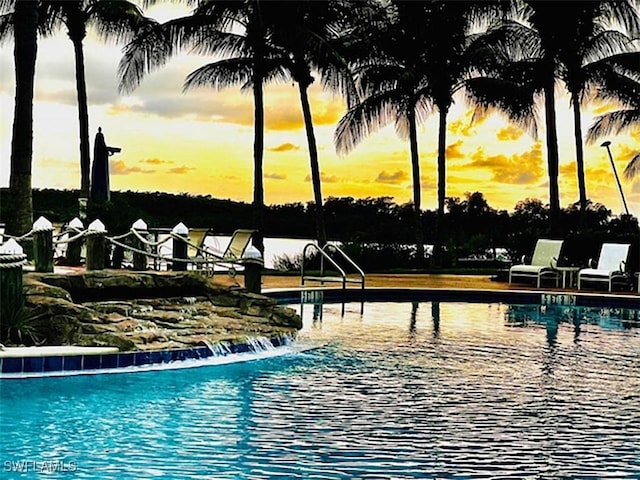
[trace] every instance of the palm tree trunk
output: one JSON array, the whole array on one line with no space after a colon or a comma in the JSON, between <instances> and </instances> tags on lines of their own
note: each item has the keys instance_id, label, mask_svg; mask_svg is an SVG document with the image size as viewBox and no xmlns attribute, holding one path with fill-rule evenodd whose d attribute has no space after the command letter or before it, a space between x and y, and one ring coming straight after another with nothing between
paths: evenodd
<instances>
[{"instance_id":1,"label":"palm tree trunk","mask_svg":"<svg viewBox=\"0 0 640 480\"><path fill-rule=\"evenodd\" d=\"M253 244L260 252L264 259L264 199L263 176L264 133L264 109L263 86L263 77L259 74L255 74L253 84L254 106L254 146L253 150L254 160L254 180L253 213L253 228L257 230L253 237Z\"/></svg>"},{"instance_id":2,"label":"palm tree trunk","mask_svg":"<svg viewBox=\"0 0 640 480\"><path fill-rule=\"evenodd\" d=\"M438 158L437 162L438 170L438 206L437 210L433 252L433 264L438 267L442 265L442 226L444 222L444 211L446 192L446 137L447 117L449 106L439 106L438 152Z\"/></svg>"},{"instance_id":3,"label":"palm tree trunk","mask_svg":"<svg viewBox=\"0 0 640 480\"><path fill-rule=\"evenodd\" d=\"M14 20L14 33L15 37L14 58L16 86L15 91L15 103L10 162L9 209L6 230L8 234L19 236L31 230L33 219L32 192L33 120L33 105L35 70L35 66L37 54L37 32L38 18L37 1L15 1Z\"/></svg>"},{"instance_id":4,"label":"palm tree trunk","mask_svg":"<svg viewBox=\"0 0 640 480\"><path fill-rule=\"evenodd\" d=\"M549 183L550 227L551 233L557 233L559 228L560 212L559 191L558 182L559 160L556 117L554 92L555 82L552 71L547 77L548 79L544 88L547 153Z\"/></svg>"},{"instance_id":5,"label":"palm tree trunk","mask_svg":"<svg viewBox=\"0 0 640 480\"><path fill-rule=\"evenodd\" d=\"M80 198L88 198L90 191L90 149L89 134L88 107L86 85L84 66L84 57L82 40L85 35L79 36L69 34L74 45L75 59L76 88L77 92L80 145L81 188L80 193Z\"/></svg>"},{"instance_id":6,"label":"palm tree trunk","mask_svg":"<svg viewBox=\"0 0 640 480\"><path fill-rule=\"evenodd\" d=\"M321 249L327 242L326 229L324 215L323 200L321 188L321 180L316 141L313 124L307 89L309 87L302 82L298 82L300 97L308 144L312 184L315 204L316 222L316 238Z\"/></svg>"},{"instance_id":7,"label":"palm tree trunk","mask_svg":"<svg viewBox=\"0 0 640 480\"><path fill-rule=\"evenodd\" d=\"M571 99L574 122L574 133L576 152L577 175L579 194L579 201L580 205L581 219L584 220L587 204L586 187L584 165L584 154L582 137L581 118L581 112L579 99L577 95L572 94Z\"/></svg>"},{"instance_id":8,"label":"palm tree trunk","mask_svg":"<svg viewBox=\"0 0 640 480\"><path fill-rule=\"evenodd\" d=\"M414 221L416 245L416 265L421 268L424 264L425 253L424 250L424 234L422 225L421 196L420 162L418 150L417 133L415 114L415 109L411 109L408 113L410 152L411 158L413 190Z\"/></svg>"}]
</instances>

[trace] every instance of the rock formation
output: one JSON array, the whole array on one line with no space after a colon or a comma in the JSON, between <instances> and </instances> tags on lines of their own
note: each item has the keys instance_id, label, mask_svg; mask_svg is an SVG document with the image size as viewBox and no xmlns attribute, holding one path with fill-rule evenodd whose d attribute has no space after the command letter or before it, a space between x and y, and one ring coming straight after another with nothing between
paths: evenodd
<instances>
[{"instance_id":1,"label":"rock formation","mask_svg":"<svg viewBox=\"0 0 640 480\"><path fill-rule=\"evenodd\" d=\"M256 337L293 336L302 326L301 319L293 309L277 305L274 299L248 292L242 288L224 286L193 272L132 272L120 270L103 270L75 274L29 273L24 278L25 301L31 318L38 320L38 341L51 345L117 346L121 351L140 350L156 350L191 347L198 345L214 345L221 342L240 342Z\"/></svg>"}]
</instances>

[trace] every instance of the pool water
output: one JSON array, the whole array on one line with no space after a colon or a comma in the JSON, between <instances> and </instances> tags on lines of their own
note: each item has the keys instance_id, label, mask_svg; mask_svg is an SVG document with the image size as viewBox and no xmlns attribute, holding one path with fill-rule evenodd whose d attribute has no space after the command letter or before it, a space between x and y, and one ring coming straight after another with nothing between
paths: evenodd
<instances>
[{"instance_id":1,"label":"pool water","mask_svg":"<svg viewBox=\"0 0 640 480\"><path fill-rule=\"evenodd\" d=\"M140 373L2 381L0 410L2 478L168 478L255 479L580 478L640 478L640 330L638 310L576 308L457 303L411 302L300 305L305 323L300 340L319 347L302 353L231 365Z\"/></svg>"}]
</instances>

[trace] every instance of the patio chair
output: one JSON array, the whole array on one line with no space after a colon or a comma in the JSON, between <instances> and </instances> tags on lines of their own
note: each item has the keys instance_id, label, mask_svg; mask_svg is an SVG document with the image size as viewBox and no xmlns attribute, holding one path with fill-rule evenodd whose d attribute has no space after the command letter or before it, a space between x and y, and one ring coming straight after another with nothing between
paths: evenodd
<instances>
[{"instance_id":1,"label":"patio chair","mask_svg":"<svg viewBox=\"0 0 640 480\"><path fill-rule=\"evenodd\" d=\"M212 238L213 234L210 231L206 232L200 245L200 249L204 252L204 259L208 261L204 266L205 270L211 270L208 272L212 275L214 266L223 266L231 273L235 274L235 267L240 265L244 254L249 245L255 230L249 229L239 229L234 231L224 251L217 250L216 246L207 242L207 237Z\"/></svg>"},{"instance_id":2,"label":"patio chair","mask_svg":"<svg viewBox=\"0 0 640 480\"><path fill-rule=\"evenodd\" d=\"M557 288L559 280L559 273L556 269L557 263L564 241L562 240L538 239L533 254L530 264L524 264L524 257L521 264L512 266L509 270L509 284L511 284L514 277L522 277L530 279L535 279L537 288L540 288L542 278L555 278Z\"/></svg>"},{"instance_id":3,"label":"patio chair","mask_svg":"<svg viewBox=\"0 0 640 480\"><path fill-rule=\"evenodd\" d=\"M611 292L614 281L622 279L626 282L628 278L626 270L626 264L631 244L603 243L601 249L597 265L595 268L589 268L581 269L578 273L578 290L580 290L583 282L606 283L608 287L608 291Z\"/></svg>"}]
</instances>

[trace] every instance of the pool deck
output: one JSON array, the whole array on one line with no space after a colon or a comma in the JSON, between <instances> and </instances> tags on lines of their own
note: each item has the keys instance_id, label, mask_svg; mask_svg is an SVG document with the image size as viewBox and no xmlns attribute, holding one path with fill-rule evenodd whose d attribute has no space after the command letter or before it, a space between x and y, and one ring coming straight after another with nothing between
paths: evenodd
<instances>
[{"instance_id":1,"label":"pool deck","mask_svg":"<svg viewBox=\"0 0 640 480\"><path fill-rule=\"evenodd\" d=\"M506 281L497 280L495 276L484 274L451 274L417 273L382 274L366 274L366 288L440 289L445 289L453 291L462 290L467 290L526 291L576 293L606 296L633 296L640 297L640 293L636 290L607 292L606 290L589 288L578 291L576 287L558 288L554 287L550 282L546 282L539 290L531 283L516 283L510 284ZM290 289L295 290L323 286L316 282L309 282L303 287L299 275L274 275L264 274L262 278L262 291L267 292L275 290ZM213 277L215 281L225 285L244 285L244 280L241 272L233 278L224 273L220 272ZM83 267L67 267L55 266L54 273L67 274L76 274L84 271ZM335 282L328 282L323 285L329 288L340 288L340 284ZM348 288L352 289L361 287L350 284Z\"/></svg>"},{"instance_id":2,"label":"pool deck","mask_svg":"<svg viewBox=\"0 0 640 480\"><path fill-rule=\"evenodd\" d=\"M583 289L579 291L575 288L557 288L548 282L538 290L532 283L515 283L511 284L507 282L493 279L488 275L431 274L367 274L365 284L367 288L441 289L445 289L454 291L461 290L491 290L503 292L508 291L530 291L568 293L577 293L604 296L633 296L640 297L639 293L632 291L620 291L608 292L604 290L592 289ZM262 288L264 292L283 289L301 289L300 276L265 275L262 279ZM341 287L338 283L333 282L324 284L325 287ZM216 275L216 280L229 283L230 279L223 279L223 275ZM304 286L308 288L321 286L317 281ZM353 285L347 288L360 288ZM241 277L237 281L242 282Z\"/></svg>"}]
</instances>

